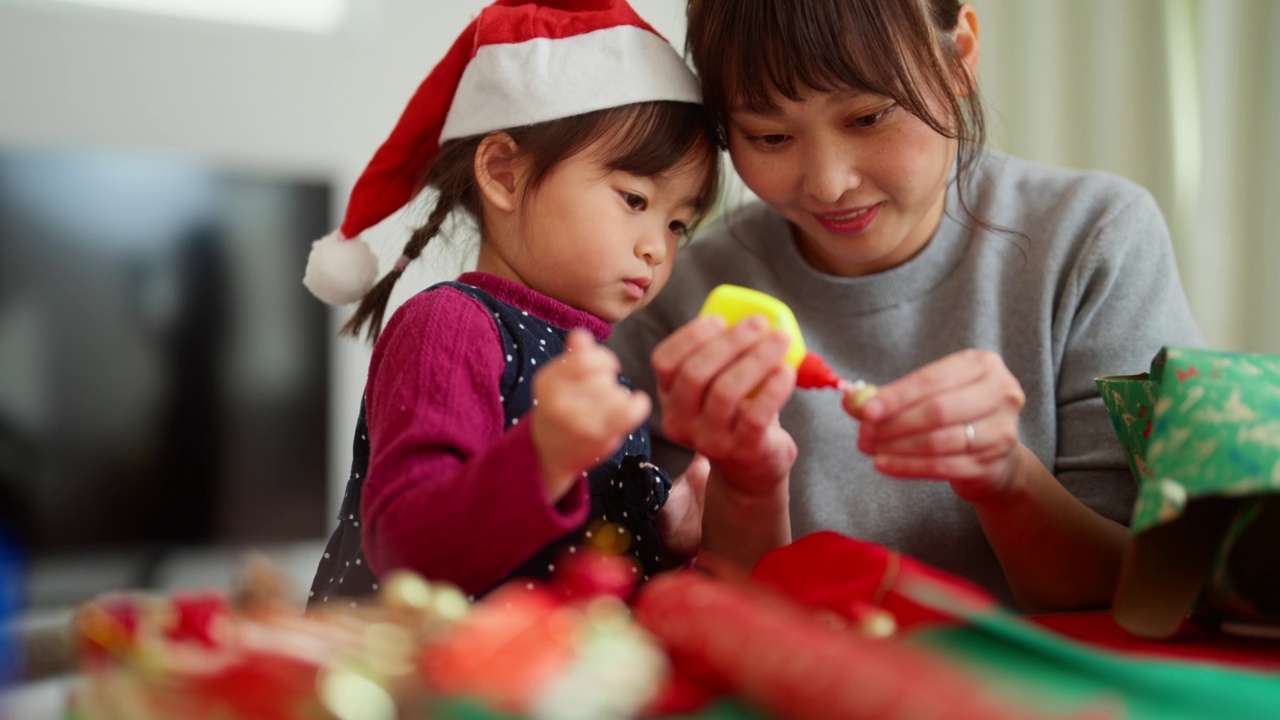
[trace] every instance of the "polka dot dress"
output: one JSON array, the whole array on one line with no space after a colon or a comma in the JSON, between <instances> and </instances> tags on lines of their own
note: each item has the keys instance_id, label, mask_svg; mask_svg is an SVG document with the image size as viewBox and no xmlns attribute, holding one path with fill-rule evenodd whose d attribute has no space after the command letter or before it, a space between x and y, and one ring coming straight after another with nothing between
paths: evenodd
<instances>
[{"instance_id":1,"label":"polka dot dress","mask_svg":"<svg viewBox=\"0 0 1280 720\"><path fill-rule=\"evenodd\" d=\"M542 548L502 581L515 577L546 578L553 574L555 561L567 549L587 545L634 557L637 580L643 581L660 570L662 551L656 528L656 519L670 492L671 480L666 472L650 463L650 440L646 425L629 434L620 449L609 459L587 473L592 508L583 526ZM308 605L359 604L359 598L377 592L377 577L369 570L360 539L360 495L369 460L369 447L363 402L355 434L352 466L336 528L325 549L311 589ZM538 368L563 351L567 331L505 303L476 288L461 283L451 282L440 284L461 291L484 305L493 314L504 346L505 369L500 383L506 428L510 429L532 408L531 379Z\"/></svg>"}]
</instances>

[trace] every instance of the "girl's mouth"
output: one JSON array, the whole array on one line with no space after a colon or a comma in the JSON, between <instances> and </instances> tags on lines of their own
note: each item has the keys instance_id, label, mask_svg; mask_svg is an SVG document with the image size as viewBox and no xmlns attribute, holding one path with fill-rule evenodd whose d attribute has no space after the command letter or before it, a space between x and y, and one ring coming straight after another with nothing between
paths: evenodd
<instances>
[{"instance_id":1,"label":"girl's mouth","mask_svg":"<svg viewBox=\"0 0 1280 720\"><path fill-rule=\"evenodd\" d=\"M632 278L624 280L624 285L627 289L627 293L634 299L639 299L643 298L651 281L647 278Z\"/></svg>"}]
</instances>

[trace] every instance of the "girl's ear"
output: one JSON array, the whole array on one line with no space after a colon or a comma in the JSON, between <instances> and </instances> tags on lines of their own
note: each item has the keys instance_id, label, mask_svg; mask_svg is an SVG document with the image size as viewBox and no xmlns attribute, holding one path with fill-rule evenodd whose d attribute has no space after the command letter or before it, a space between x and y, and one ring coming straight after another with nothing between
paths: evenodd
<instances>
[{"instance_id":1,"label":"girl's ear","mask_svg":"<svg viewBox=\"0 0 1280 720\"><path fill-rule=\"evenodd\" d=\"M973 5L969 3L965 3L960 7L956 26L952 33L958 57L967 75L966 82L960 94L966 97L976 84L977 71L980 54L979 29L977 13Z\"/></svg>"},{"instance_id":2,"label":"girl's ear","mask_svg":"<svg viewBox=\"0 0 1280 720\"><path fill-rule=\"evenodd\" d=\"M489 205L497 209L509 212L516 210L519 191L523 181L523 163L518 161L518 146L511 136L503 132L494 132L485 136L477 147L474 158L474 174L483 200Z\"/></svg>"}]
</instances>

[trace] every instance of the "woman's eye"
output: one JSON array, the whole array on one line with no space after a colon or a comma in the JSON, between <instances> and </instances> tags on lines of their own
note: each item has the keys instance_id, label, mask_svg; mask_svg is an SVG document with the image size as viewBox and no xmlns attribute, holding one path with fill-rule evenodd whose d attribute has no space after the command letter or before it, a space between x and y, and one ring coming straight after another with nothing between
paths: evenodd
<instances>
[{"instance_id":1,"label":"woman's eye","mask_svg":"<svg viewBox=\"0 0 1280 720\"><path fill-rule=\"evenodd\" d=\"M647 200L642 196L637 194L626 192L621 192L620 194L624 201L631 210L639 212L647 209Z\"/></svg>"},{"instance_id":2,"label":"woman's eye","mask_svg":"<svg viewBox=\"0 0 1280 720\"><path fill-rule=\"evenodd\" d=\"M776 147L782 144L786 141L788 136L781 134L765 134L763 135L750 136L750 140L755 143L762 146L771 148Z\"/></svg>"},{"instance_id":3,"label":"woman's eye","mask_svg":"<svg viewBox=\"0 0 1280 720\"><path fill-rule=\"evenodd\" d=\"M886 115L898 106L895 104L877 112L857 117L852 120L851 124L856 127L865 129L874 127L880 123Z\"/></svg>"}]
</instances>

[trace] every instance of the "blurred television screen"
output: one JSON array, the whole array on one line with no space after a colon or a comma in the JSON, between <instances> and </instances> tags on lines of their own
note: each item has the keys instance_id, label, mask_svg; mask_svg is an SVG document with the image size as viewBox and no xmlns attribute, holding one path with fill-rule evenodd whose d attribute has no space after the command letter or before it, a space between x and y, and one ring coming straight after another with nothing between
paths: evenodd
<instances>
[{"instance_id":1,"label":"blurred television screen","mask_svg":"<svg viewBox=\"0 0 1280 720\"><path fill-rule=\"evenodd\" d=\"M125 550L153 557L177 547L229 546L320 538L327 528L325 465L329 329L327 308L308 294L299 281L311 242L329 230L331 189L326 181L227 170L173 157L126 151L0 150L0 527L30 561Z\"/></svg>"}]
</instances>

